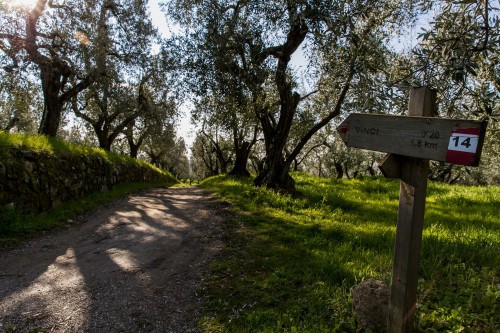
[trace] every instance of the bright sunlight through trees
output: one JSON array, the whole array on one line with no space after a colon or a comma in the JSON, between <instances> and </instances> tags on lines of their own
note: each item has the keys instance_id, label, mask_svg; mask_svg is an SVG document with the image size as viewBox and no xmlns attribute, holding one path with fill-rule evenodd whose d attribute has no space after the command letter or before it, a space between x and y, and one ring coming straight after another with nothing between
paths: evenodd
<instances>
[{"instance_id":1,"label":"bright sunlight through trees","mask_svg":"<svg viewBox=\"0 0 500 333\"><path fill-rule=\"evenodd\" d=\"M35 7L37 0L6 0L6 4L11 6L20 8L25 9L30 9Z\"/></svg>"}]
</instances>

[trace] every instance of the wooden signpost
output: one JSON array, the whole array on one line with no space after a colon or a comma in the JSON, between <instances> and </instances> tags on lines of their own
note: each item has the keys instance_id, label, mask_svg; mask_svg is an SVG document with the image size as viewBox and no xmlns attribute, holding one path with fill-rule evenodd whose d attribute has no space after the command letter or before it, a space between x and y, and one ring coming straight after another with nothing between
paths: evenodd
<instances>
[{"instance_id":1,"label":"wooden signpost","mask_svg":"<svg viewBox=\"0 0 500 333\"><path fill-rule=\"evenodd\" d=\"M409 333L413 331L418 275L418 271L429 166L429 160L434 160L463 165L478 166L486 129L487 122L431 118L436 114L435 109L436 93L429 88L423 87L410 90L409 117L366 114L350 114L337 129L346 146L390 153L378 164L385 177L401 178L395 247L387 332L396 333Z\"/></svg>"},{"instance_id":2,"label":"wooden signpost","mask_svg":"<svg viewBox=\"0 0 500 333\"><path fill-rule=\"evenodd\" d=\"M337 129L341 137L347 146L380 151L411 157L440 161L456 164L471 166L477 166L481 152L485 128L485 123L480 121L470 121L424 117L415 117L363 114L350 114Z\"/></svg>"}]
</instances>

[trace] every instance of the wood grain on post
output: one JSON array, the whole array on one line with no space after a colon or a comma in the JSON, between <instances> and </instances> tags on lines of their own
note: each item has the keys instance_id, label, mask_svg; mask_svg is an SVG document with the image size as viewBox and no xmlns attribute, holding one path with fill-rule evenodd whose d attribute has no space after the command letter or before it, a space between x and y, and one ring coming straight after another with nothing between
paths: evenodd
<instances>
[{"instance_id":1,"label":"wood grain on post","mask_svg":"<svg viewBox=\"0 0 500 333\"><path fill-rule=\"evenodd\" d=\"M423 226L429 164L428 160L406 157L401 157L401 178L398 216L394 254L394 258L388 321L388 333L412 333L414 324L419 261ZM427 87L423 87L410 90L409 109L409 116L433 117L436 112L435 106L436 93Z\"/></svg>"},{"instance_id":2,"label":"wood grain on post","mask_svg":"<svg viewBox=\"0 0 500 333\"><path fill-rule=\"evenodd\" d=\"M337 128L339 135L347 146L390 153L398 155L470 166L478 166L486 127L485 121L478 121L436 118L432 117L382 115L355 113L349 115ZM392 168L395 161L392 157L388 158L380 164L387 169Z\"/></svg>"}]
</instances>

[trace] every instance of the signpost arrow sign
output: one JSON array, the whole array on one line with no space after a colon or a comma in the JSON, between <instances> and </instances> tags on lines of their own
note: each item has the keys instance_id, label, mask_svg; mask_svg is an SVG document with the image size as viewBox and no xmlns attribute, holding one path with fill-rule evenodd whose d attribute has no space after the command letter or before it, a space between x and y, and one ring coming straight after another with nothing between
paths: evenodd
<instances>
[{"instance_id":1,"label":"signpost arrow sign","mask_svg":"<svg viewBox=\"0 0 500 333\"><path fill-rule=\"evenodd\" d=\"M426 117L414 117L367 114L355 114L348 116L336 129L347 146L366 149L431 160L441 161L449 163L470 166L478 166L486 129L487 121L476 121L434 118Z\"/></svg>"}]
</instances>

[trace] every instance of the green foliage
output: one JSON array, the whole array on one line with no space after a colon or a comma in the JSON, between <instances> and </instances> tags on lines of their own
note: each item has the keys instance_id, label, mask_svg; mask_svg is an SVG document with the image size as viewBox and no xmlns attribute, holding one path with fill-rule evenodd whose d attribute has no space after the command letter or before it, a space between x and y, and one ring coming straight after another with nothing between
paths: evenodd
<instances>
[{"instance_id":1,"label":"green foliage","mask_svg":"<svg viewBox=\"0 0 500 333\"><path fill-rule=\"evenodd\" d=\"M164 186L167 184L133 183L128 184L117 184L112 190L105 192L99 192L65 203L61 206L48 212L35 215L27 215L20 211L13 205L9 205L5 207L0 207L0 247L9 246L19 243L23 239L34 236L49 230L65 226L68 222L89 210L95 208L129 194L149 188Z\"/></svg>"},{"instance_id":2,"label":"green foliage","mask_svg":"<svg viewBox=\"0 0 500 333\"><path fill-rule=\"evenodd\" d=\"M500 15L493 1L464 1L449 0L445 1L426 1L434 7L435 13L427 28L423 28L419 37L419 43L412 51L411 58L407 59L406 65L410 65L409 75L403 80L414 86L426 85L435 88L439 93L439 112L444 116L489 119L497 123L499 114L498 102L500 87L498 80L498 66L500 38Z\"/></svg>"},{"instance_id":3,"label":"green foliage","mask_svg":"<svg viewBox=\"0 0 500 333\"><path fill-rule=\"evenodd\" d=\"M315 178L299 172L294 175L300 195L285 195L252 186L250 181L221 176L204 180L202 186L213 191L234 206L227 225L227 245L222 255L212 265L210 278L206 281L205 290L207 306L200 324L206 332L357 332L360 328L356 323L351 310L350 289L363 279L374 278L390 282L399 190L399 182L385 179L337 180ZM496 187L463 187L429 183L419 278L416 329L425 332L445 331L458 332L494 332L500 330L500 278L498 270L500 266L500 210L500 189Z\"/></svg>"}]
</instances>

